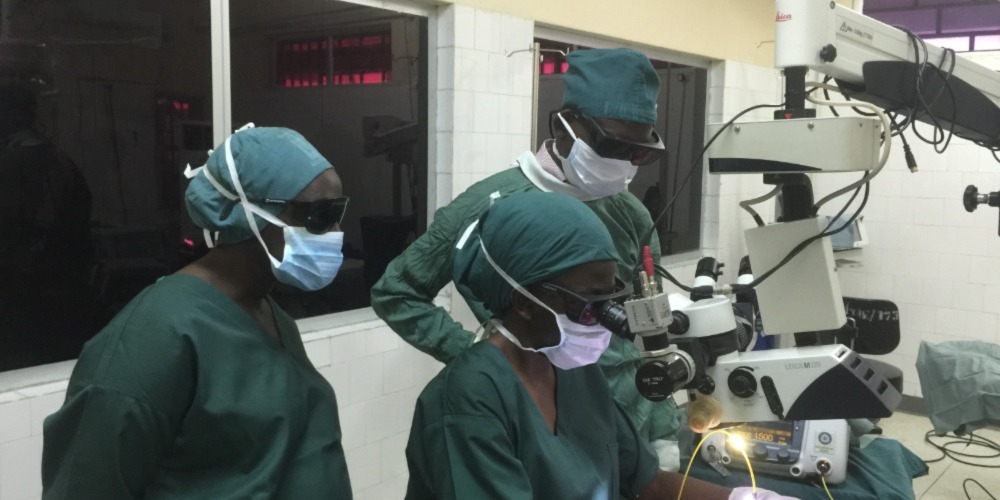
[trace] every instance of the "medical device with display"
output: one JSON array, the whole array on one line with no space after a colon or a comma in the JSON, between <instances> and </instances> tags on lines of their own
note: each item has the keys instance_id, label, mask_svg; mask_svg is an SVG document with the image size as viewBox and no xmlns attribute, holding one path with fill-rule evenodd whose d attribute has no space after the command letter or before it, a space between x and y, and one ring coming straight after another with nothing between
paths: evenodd
<instances>
[{"instance_id":1,"label":"medical device with display","mask_svg":"<svg viewBox=\"0 0 1000 500\"><path fill-rule=\"evenodd\" d=\"M786 478L805 479L814 478L822 475L828 484L839 484L846 478L849 446L850 430L846 420L811 420L803 421L761 422L744 424L726 429L728 434L714 434L707 437L701 449L701 458L716 468L723 467L747 468L742 453L745 452L755 472Z\"/></svg>"}]
</instances>

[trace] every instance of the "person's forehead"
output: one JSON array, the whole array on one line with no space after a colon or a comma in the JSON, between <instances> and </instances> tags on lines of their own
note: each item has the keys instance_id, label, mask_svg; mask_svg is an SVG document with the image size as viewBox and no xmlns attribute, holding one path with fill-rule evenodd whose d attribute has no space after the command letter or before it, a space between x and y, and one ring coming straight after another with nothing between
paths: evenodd
<instances>
[{"instance_id":1,"label":"person's forehead","mask_svg":"<svg viewBox=\"0 0 1000 500\"><path fill-rule=\"evenodd\" d=\"M303 190L295 199L298 201L312 201L339 197L343 195L343 188L341 180L334 169L330 168L325 170L321 173L309 184Z\"/></svg>"},{"instance_id":2,"label":"person's forehead","mask_svg":"<svg viewBox=\"0 0 1000 500\"><path fill-rule=\"evenodd\" d=\"M586 292L596 286L603 286L609 282L613 283L616 267L615 261L595 261L576 266L565 271L555 276L547 281L571 290Z\"/></svg>"},{"instance_id":3,"label":"person's forehead","mask_svg":"<svg viewBox=\"0 0 1000 500\"><path fill-rule=\"evenodd\" d=\"M593 118L602 128L609 132L621 130L648 130L652 128L652 124L643 123L625 120L606 118Z\"/></svg>"}]
</instances>

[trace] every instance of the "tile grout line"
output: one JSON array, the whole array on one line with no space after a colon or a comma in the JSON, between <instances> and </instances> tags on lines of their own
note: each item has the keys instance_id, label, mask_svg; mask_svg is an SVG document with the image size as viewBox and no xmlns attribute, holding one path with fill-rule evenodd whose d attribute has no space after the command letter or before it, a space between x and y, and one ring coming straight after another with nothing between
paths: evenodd
<instances>
[{"instance_id":1,"label":"tile grout line","mask_svg":"<svg viewBox=\"0 0 1000 500\"><path fill-rule=\"evenodd\" d=\"M938 476L927 488L918 498L918 500L923 500L926 498L931 499L926 495L929 495L934 487L945 475L950 468L955 462L949 459L947 467L941 472Z\"/></svg>"}]
</instances>

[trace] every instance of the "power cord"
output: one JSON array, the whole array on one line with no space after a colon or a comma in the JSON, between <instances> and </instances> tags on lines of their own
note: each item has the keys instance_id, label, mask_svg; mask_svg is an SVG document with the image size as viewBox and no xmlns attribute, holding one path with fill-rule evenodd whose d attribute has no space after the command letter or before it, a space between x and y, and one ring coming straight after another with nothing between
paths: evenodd
<instances>
[{"instance_id":1,"label":"power cord","mask_svg":"<svg viewBox=\"0 0 1000 500\"><path fill-rule=\"evenodd\" d=\"M1000 468L1000 464L986 464L972 462L964 459L992 459L1000 457L1000 444L983 436L969 433L968 439L962 439L954 438L942 443L936 442L930 438L942 439L948 436L935 436L933 429L925 434L925 442L941 452L943 456L930 460L924 460L925 465L941 461L947 458L962 464L982 468ZM985 455L973 454L962 451L957 451L951 448L962 444L966 448L973 446L983 448L994 454Z\"/></svg>"},{"instance_id":2,"label":"power cord","mask_svg":"<svg viewBox=\"0 0 1000 500\"><path fill-rule=\"evenodd\" d=\"M768 200L778 195L781 191L782 185L778 184L773 190L766 194L757 198L752 199L739 202L739 206L750 214L759 227L766 226L760 215L752 208L752 206Z\"/></svg>"},{"instance_id":3,"label":"power cord","mask_svg":"<svg viewBox=\"0 0 1000 500\"><path fill-rule=\"evenodd\" d=\"M750 283L743 285L732 285L733 293L739 293L743 291L755 288L794 258L812 243L817 240L841 232L851 225L860 215L867 203L869 197L870 185L866 182L863 187L865 188L864 196L859 207L845 223L839 227L833 230L828 229L803 241L796 246L777 264L768 271L757 277Z\"/></svg>"},{"instance_id":4,"label":"power cord","mask_svg":"<svg viewBox=\"0 0 1000 500\"><path fill-rule=\"evenodd\" d=\"M816 240L841 232L851 225L860 215L867 203L870 189L869 181L882 170L887 161L891 146L891 130L888 117L878 108L867 103L851 103L827 101L811 98L811 91L806 93L806 98L817 105L841 106L853 106L857 105L871 109L882 121L884 139L882 156L878 165L858 181L829 195L814 206L814 212L824 203L853 189L855 193L834 220L838 219L853 202L861 187L865 187L865 195L861 205L846 223L831 231L829 225L820 233L803 241L791 250L788 255L774 267L756 278L749 284L732 286L734 292L751 289L757 286L790 261ZM751 111L762 108L780 108L784 103L776 105L757 105L745 109L724 124L708 141L694 161L678 192L687 184L704 154L713 142L740 117ZM684 291L691 292L695 290L681 283L664 268L656 265L656 274L666 279ZM660 218L670 210L677 198L676 194L667 204L654 221L653 225L641 241L648 241ZM836 87L817 82L811 82L812 89L840 90Z\"/></svg>"},{"instance_id":5,"label":"power cord","mask_svg":"<svg viewBox=\"0 0 1000 500\"><path fill-rule=\"evenodd\" d=\"M838 106L847 107L860 106L872 110L878 117L882 124L883 135L882 154L876 167L870 171L860 180L836 191L819 200L814 206L814 214L823 205L833 199L853 190L868 182L881 172L887 162L891 148L892 137L890 121L885 113L875 106L867 103L859 102L830 101L822 100L807 96L807 100L817 105ZM840 91L838 87L817 82L806 83L824 89Z\"/></svg>"},{"instance_id":6,"label":"power cord","mask_svg":"<svg viewBox=\"0 0 1000 500\"><path fill-rule=\"evenodd\" d=\"M692 162L687 174L680 185L676 190L671 198L658 215L654 218L649 230L645 233L639 241L644 242L649 242L656 228L660 221L671 209L698 167L704 155L717 138L738 119L749 112L759 109L766 108L779 108L784 107L785 103L779 104L762 104L749 107L741 111L728 121L712 136ZM665 269L657 265L657 274L667 279L684 290L689 292L693 289L682 284Z\"/></svg>"},{"instance_id":7,"label":"power cord","mask_svg":"<svg viewBox=\"0 0 1000 500\"><path fill-rule=\"evenodd\" d=\"M698 453L709 436L720 433L724 434L729 438L735 437L724 429L716 429L704 435L695 448L692 454L682 479L680 487L678 491L677 500L681 500L683 491L688 477L695 459L698 455ZM756 496L757 488L755 475L752 466L745 449L741 446L739 450L745 460L751 479L752 491Z\"/></svg>"},{"instance_id":8,"label":"power cord","mask_svg":"<svg viewBox=\"0 0 1000 500\"><path fill-rule=\"evenodd\" d=\"M648 242L652 236L654 230L661 219L669 212L698 167L704 155L708 149L722 133L730 127L737 119L750 112L758 109L767 108L782 108L786 103L779 104L762 104L749 107L741 111L728 121L712 136L692 162L687 174L673 196L654 219L651 227L639 241Z\"/></svg>"},{"instance_id":9,"label":"power cord","mask_svg":"<svg viewBox=\"0 0 1000 500\"><path fill-rule=\"evenodd\" d=\"M826 481L825 480L825 476L821 475L820 474L820 478L824 489L828 496L829 500L834 500Z\"/></svg>"},{"instance_id":10,"label":"power cord","mask_svg":"<svg viewBox=\"0 0 1000 500\"><path fill-rule=\"evenodd\" d=\"M992 495L988 489L975 479L970 478L966 478L962 484L963 490L968 500L973 500L967 488L967 484L970 482L976 484L981 489L993 500L997 500L995 496Z\"/></svg>"},{"instance_id":11,"label":"power cord","mask_svg":"<svg viewBox=\"0 0 1000 500\"><path fill-rule=\"evenodd\" d=\"M929 460L923 460L926 465L942 461L947 458L962 464L980 468L989 468L993 469L1000 468L1000 464L977 463L966 459L988 460L1000 457L1000 444L990 439L974 433L969 433L968 438L962 439L956 438L943 442L936 442L931 438L943 439L948 436L937 436L932 429L925 434L925 442L941 452L942 456ZM993 500L998 500L989 490L976 480L972 478L966 478L962 484L963 490L968 500L972 500L968 487L968 483L974 483ZM953 449L955 446L964 446L963 450L971 446L985 448L989 454L975 454Z\"/></svg>"}]
</instances>

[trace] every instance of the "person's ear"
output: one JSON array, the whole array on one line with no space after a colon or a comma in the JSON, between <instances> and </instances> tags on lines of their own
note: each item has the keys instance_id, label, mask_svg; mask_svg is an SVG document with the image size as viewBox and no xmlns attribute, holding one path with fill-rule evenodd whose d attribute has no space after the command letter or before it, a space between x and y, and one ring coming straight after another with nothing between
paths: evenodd
<instances>
[{"instance_id":1,"label":"person's ear","mask_svg":"<svg viewBox=\"0 0 1000 500\"><path fill-rule=\"evenodd\" d=\"M517 290L511 290L511 306L513 310L518 316L527 321L531 321L533 317L536 313L538 308L537 304Z\"/></svg>"}]
</instances>

